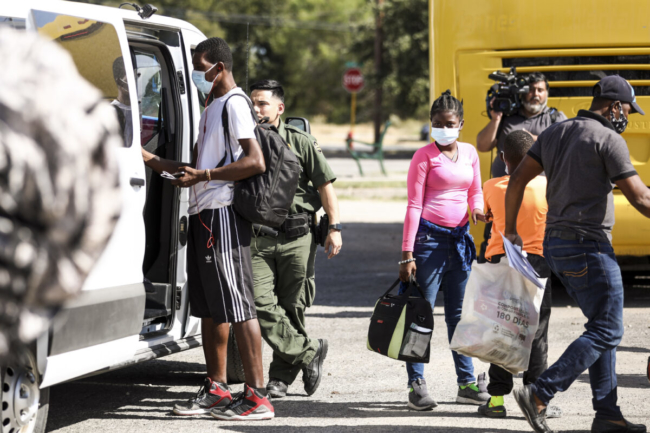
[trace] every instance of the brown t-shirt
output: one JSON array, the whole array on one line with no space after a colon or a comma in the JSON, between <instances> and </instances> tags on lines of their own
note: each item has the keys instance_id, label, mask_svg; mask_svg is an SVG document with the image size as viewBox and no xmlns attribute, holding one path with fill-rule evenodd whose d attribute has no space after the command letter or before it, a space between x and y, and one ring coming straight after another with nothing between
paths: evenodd
<instances>
[{"instance_id":1,"label":"brown t-shirt","mask_svg":"<svg viewBox=\"0 0 650 433\"><path fill-rule=\"evenodd\" d=\"M585 110L580 110L575 118L553 125L542 133L527 154L542 165L548 179L547 196L548 205L547 222L547 231L554 228L568 229L593 240L611 241L611 232L614 222L613 183L637 174L630 160L629 153L625 140L614 129L610 122L598 114Z\"/></svg>"}]
</instances>

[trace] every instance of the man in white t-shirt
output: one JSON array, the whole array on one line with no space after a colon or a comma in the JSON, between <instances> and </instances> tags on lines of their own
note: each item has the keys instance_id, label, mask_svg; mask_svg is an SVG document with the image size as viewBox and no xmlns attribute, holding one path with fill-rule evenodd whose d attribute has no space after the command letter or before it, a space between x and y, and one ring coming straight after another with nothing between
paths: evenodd
<instances>
[{"instance_id":1,"label":"man in white t-shirt","mask_svg":"<svg viewBox=\"0 0 650 433\"><path fill-rule=\"evenodd\" d=\"M142 154L146 165L159 173L166 171L170 173L185 172L183 176L171 182L178 187L190 187L190 217L187 250L188 284L191 314L202 319L202 338L208 376L197 396L174 407L174 413L181 415L193 415L209 413L215 418L225 420L253 420L274 418L274 410L268 398L263 375L261 344L261 335L254 302L252 269L250 252L251 224L240 217L232 207L234 182L266 171L263 154L254 131L256 121L246 100L240 96L229 99L233 94L245 94L235 83L232 73L232 54L226 42L219 38L209 38L198 45L193 56L193 68L192 78L199 91L206 93L206 100L214 99L201 115L198 140L191 165L159 158L143 149ZM226 382L227 348L230 322L233 326L245 372L246 382L243 393L234 401ZM226 142L222 120L223 109L228 109L230 143Z\"/></svg>"}]
</instances>

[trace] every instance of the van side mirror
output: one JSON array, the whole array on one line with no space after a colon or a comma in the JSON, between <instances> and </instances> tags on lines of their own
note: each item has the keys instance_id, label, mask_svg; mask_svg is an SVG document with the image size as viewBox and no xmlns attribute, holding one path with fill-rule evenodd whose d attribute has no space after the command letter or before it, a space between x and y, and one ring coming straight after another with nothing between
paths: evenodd
<instances>
[{"instance_id":1,"label":"van side mirror","mask_svg":"<svg viewBox=\"0 0 650 433\"><path fill-rule=\"evenodd\" d=\"M285 120L286 123L299 129L310 134L311 134L311 130L309 121L305 118L299 117L287 117Z\"/></svg>"}]
</instances>

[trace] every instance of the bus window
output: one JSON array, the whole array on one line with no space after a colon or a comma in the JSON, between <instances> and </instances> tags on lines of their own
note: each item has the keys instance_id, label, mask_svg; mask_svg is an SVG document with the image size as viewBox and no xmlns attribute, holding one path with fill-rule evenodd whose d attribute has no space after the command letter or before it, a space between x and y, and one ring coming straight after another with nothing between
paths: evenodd
<instances>
[{"instance_id":1,"label":"bus window","mask_svg":"<svg viewBox=\"0 0 650 433\"><path fill-rule=\"evenodd\" d=\"M70 16L40 11L33 11L34 20L38 29L39 34L57 42L70 53L80 74L102 92L104 99L110 102L115 108L115 112L121 128L125 147L130 147L133 139L133 123L128 81L130 76L126 72L125 66L116 30L111 24Z\"/></svg>"},{"instance_id":2,"label":"bus window","mask_svg":"<svg viewBox=\"0 0 650 433\"><path fill-rule=\"evenodd\" d=\"M551 84L549 97L591 97L593 85L605 76L617 74L630 81L633 85L636 96L643 96L650 95L650 87L645 83L641 84L638 80L650 80L650 71L646 68L650 61L650 55L613 55L609 56L595 55L585 55L583 56L533 57L511 58L503 58L502 65L505 69L515 65L520 71L532 69L543 72Z\"/></svg>"}]
</instances>

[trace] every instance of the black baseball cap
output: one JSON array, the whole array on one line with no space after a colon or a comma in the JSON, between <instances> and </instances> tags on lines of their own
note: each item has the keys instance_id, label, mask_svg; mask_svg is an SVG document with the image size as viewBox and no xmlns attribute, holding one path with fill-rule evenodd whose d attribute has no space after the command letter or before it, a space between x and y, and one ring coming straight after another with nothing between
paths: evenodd
<instances>
[{"instance_id":1,"label":"black baseball cap","mask_svg":"<svg viewBox=\"0 0 650 433\"><path fill-rule=\"evenodd\" d=\"M634 90L627 80L618 75L611 75L603 78L594 86L593 91L595 94L596 89L600 89L599 97L611 100L618 100L622 102L630 103L632 107L632 113L638 113L644 116L644 112L637 103Z\"/></svg>"}]
</instances>

